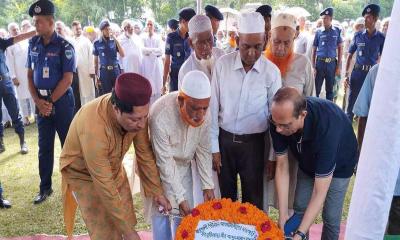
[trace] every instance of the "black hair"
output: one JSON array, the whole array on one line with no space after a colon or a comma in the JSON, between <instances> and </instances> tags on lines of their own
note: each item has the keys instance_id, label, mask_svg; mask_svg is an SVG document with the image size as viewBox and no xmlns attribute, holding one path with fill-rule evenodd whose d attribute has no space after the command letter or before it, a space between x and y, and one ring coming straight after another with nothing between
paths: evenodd
<instances>
[{"instance_id":1,"label":"black hair","mask_svg":"<svg viewBox=\"0 0 400 240\"><path fill-rule=\"evenodd\" d=\"M125 103L117 97L114 87L112 90L111 103L119 109L122 113L126 113L131 114L133 111L133 105Z\"/></svg>"},{"instance_id":2,"label":"black hair","mask_svg":"<svg viewBox=\"0 0 400 240\"><path fill-rule=\"evenodd\" d=\"M307 107L306 98L300 94L299 93L295 88L289 87L283 87L277 91L273 98L273 102L280 103L287 101L289 101L293 103L293 117L298 118L302 112L307 110Z\"/></svg>"}]
</instances>

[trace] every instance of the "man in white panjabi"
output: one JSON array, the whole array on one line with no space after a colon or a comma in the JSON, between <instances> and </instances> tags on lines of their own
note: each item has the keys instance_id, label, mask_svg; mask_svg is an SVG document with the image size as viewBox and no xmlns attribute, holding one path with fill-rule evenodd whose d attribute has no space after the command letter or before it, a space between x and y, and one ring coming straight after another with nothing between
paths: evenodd
<instances>
[{"instance_id":1,"label":"man in white panjabi","mask_svg":"<svg viewBox=\"0 0 400 240\"><path fill-rule=\"evenodd\" d=\"M179 214L183 216L189 215L194 206L193 195L193 186L191 170L191 161L196 158L198 172L201 177L201 184L203 192L204 201L208 201L214 199L214 186L212 178L212 161L210 141L210 135L211 117L208 109L211 95L211 89L209 79L203 72L195 70L188 73L184 77L181 89L179 91L170 93L160 98L151 108L149 119L150 135L164 191L172 206L172 214ZM173 223L171 223L168 216L164 216L155 211L152 217L153 235L153 240L171 240L176 238L174 236L181 219L175 217Z\"/></svg>"},{"instance_id":2,"label":"man in white panjabi","mask_svg":"<svg viewBox=\"0 0 400 240\"><path fill-rule=\"evenodd\" d=\"M189 22L188 26L189 28L189 39L188 37L189 44L193 50L190 56L183 64L180 69L178 76L178 88L180 89L184 78L187 73L194 70L202 71L208 78L211 82L212 71L217 59L224 54L224 51L213 46L214 39L211 21L206 15L194 15ZM195 206L203 202L203 196L200 181L200 177L197 169L195 158L192 162L192 173L194 188L194 204ZM220 194L217 171L213 171L214 188L214 192L217 198L220 198Z\"/></svg>"},{"instance_id":3,"label":"man in white panjabi","mask_svg":"<svg viewBox=\"0 0 400 240\"><path fill-rule=\"evenodd\" d=\"M133 36L134 35L133 22L128 19L122 22L121 27L123 28L124 32L118 39L122 48L123 48L125 54L123 58L119 58L121 66L120 66L123 70L123 72L132 72L141 74L142 72L141 65L142 67L142 57L140 41L136 40Z\"/></svg>"},{"instance_id":4,"label":"man in white panjabi","mask_svg":"<svg viewBox=\"0 0 400 240\"><path fill-rule=\"evenodd\" d=\"M95 76L94 61L92 50L93 45L89 39L82 35L82 27L80 22L74 21L72 24L72 28L74 35L74 45L76 54L77 62L77 71L79 78L79 88L81 104L82 106L87 103L91 101L95 98L95 91L94 80Z\"/></svg>"},{"instance_id":5,"label":"man in white panjabi","mask_svg":"<svg viewBox=\"0 0 400 240\"><path fill-rule=\"evenodd\" d=\"M296 17L291 14L283 12L277 12L272 16L271 25L271 30L269 34L269 41L264 55L275 64L280 69L282 80L282 86L287 87L294 87L304 96L311 96L315 95L315 84L311 62L305 55L294 52L295 45L296 23ZM274 196L275 191L273 179L275 174L275 158L272 153L269 157L268 162L272 166L268 168L269 171L264 173L264 181L269 183L264 185L264 209L267 210L269 205L275 205L276 207ZM297 178L297 161L290 151L289 156L290 184L289 185L289 208L293 210L293 204Z\"/></svg>"},{"instance_id":6,"label":"man in white panjabi","mask_svg":"<svg viewBox=\"0 0 400 240\"><path fill-rule=\"evenodd\" d=\"M22 114L24 124L26 125L30 124L30 118L34 116L35 106L34 104L28 88L27 70L25 66L28 53L29 40L24 40L13 45L7 48L6 55L6 62L9 69L10 75L16 90L18 99ZM21 32L17 23L11 23L7 26L11 37L15 37Z\"/></svg>"},{"instance_id":7,"label":"man in white panjabi","mask_svg":"<svg viewBox=\"0 0 400 240\"><path fill-rule=\"evenodd\" d=\"M189 28L189 36L188 40L189 44L193 50L189 58L182 65L178 75L178 88L180 88L183 77L190 71L194 70L198 70L204 72L208 77L211 80L212 73L216 60L223 55L224 55L224 51L218 48L213 47L214 39L212 31L212 26L209 17L202 15L195 15L189 22L188 26Z\"/></svg>"},{"instance_id":8,"label":"man in white panjabi","mask_svg":"<svg viewBox=\"0 0 400 240\"><path fill-rule=\"evenodd\" d=\"M146 24L148 32L143 34L142 37L143 44L142 51L142 75L146 77L150 82L152 86L152 95L150 101L151 106L157 99L161 97L163 81L163 61L162 63L163 48L160 36L157 35L154 31L154 23L155 23L153 19L148 19Z\"/></svg>"},{"instance_id":9,"label":"man in white panjabi","mask_svg":"<svg viewBox=\"0 0 400 240\"><path fill-rule=\"evenodd\" d=\"M242 201L252 203L260 209L263 209L263 177L265 165L265 140L267 136L269 111L274 94L282 85L279 69L269 60L262 55L266 40L264 19L259 12L242 13L239 20L239 50L220 57L214 68L212 79L212 94L210 107L212 116L211 139L213 158L213 168L218 171L221 197L230 198L234 201L238 200L237 176L239 173L241 181Z\"/></svg>"}]
</instances>

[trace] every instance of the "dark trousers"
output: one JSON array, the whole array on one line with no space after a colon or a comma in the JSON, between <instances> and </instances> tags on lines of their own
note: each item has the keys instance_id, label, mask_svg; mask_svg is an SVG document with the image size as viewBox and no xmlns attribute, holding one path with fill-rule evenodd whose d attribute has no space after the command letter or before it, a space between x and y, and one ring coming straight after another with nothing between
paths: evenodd
<instances>
[{"instance_id":1,"label":"dark trousers","mask_svg":"<svg viewBox=\"0 0 400 240\"><path fill-rule=\"evenodd\" d=\"M317 59L316 66L316 75L315 82L316 92L316 96L319 97L324 80L325 78L325 83L326 99L332 101L333 101L333 88L335 81L335 75L337 62L335 61L334 61L327 63L323 61Z\"/></svg>"},{"instance_id":2,"label":"dark trousers","mask_svg":"<svg viewBox=\"0 0 400 240\"><path fill-rule=\"evenodd\" d=\"M116 67L115 68L111 70L107 70L106 68L101 67L100 70L100 76L99 76L101 84L101 88L100 95L103 95L111 92L115 85L116 78L120 75L120 69Z\"/></svg>"},{"instance_id":3,"label":"dark trousers","mask_svg":"<svg viewBox=\"0 0 400 240\"><path fill-rule=\"evenodd\" d=\"M241 143L234 142L232 138L226 137L222 134L220 129L220 134L219 141L222 165L221 172L219 176L219 181L222 198L229 198L235 201L238 199L237 176L239 174L241 182L242 202L248 202L253 204L260 209L263 209L263 182L264 160L264 149L265 147L264 134L259 134L259 136L250 141Z\"/></svg>"},{"instance_id":4,"label":"dark trousers","mask_svg":"<svg viewBox=\"0 0 400 240\"><path fill-rule=\"evenodd\" d=\"M171 69L170 73L169 76L170 74L169 91L172 92L177 91L178 89L178 79L179 67L178 69L172 68Z\"/></svg>"},{"instance_id":5,"label":"dark trousers","mask_svg":"<svg viewBox=\"0 0 400 240\"><path fill-rule=\"evenodd\" d=\"M17 101L16 96L14 89L13 84L11 80L8 76L3 76L3 78L0 82L0 138L4 137L3 136L3 127L2 118L3 118L1 109L2 107L2 101L4 101L4 103L11 118L13 127L14 127L16 134L20 134L24 133L24 129L21 115L20 114L19 106Z\"/></svg>"},{"instance_id":6,"label":"dark trousers","mask_svg":"<svg viewBox=\"0 0 400 240\"><path fill-rule=\"evenodd\" d=\"M351 122L353 121L354 114L353 113L353 108L356 100L358 96L365 79L366 76L368 72L366 71L360 70L356 70L356 69L352 71L350 79L350 87L348 104L347 111L347 115Z\"/></svg>"},{"instance_id":7,"label":"dark trousers","mask_svg":"<svg viewBox=\"0 0 400 240\"><path fill-rule=\"evenodd\" d=\"M71 87L73 91L74 98L75 104L75 109L74 113L78 112L81 107L80 93L79 84L79 77L77 72L73 74L73 81Z\"/></svg>"},{"instance_id":8,"label":"dark trousers","mask_svg":"<svg viewBox=\"0 0 400 240\"><path fill-rule=\"evenodd\" d=\"M50 189L52 185L52 177L54 162L54 148L55 134L57 131L62 147L65 141L69 128L69 127L74 115L74 98L72 89L70 88L61 98L54 103L55 109L55 114L48 117L43 117L38 114L37 120L39 140L39 173L41 181L40 184L40 191L42 192Z\"/></svg>"},{"instance_id":9,"label":"dark trousers","mask_svg":"<svg viewBox=\"0 0 400 240\"><path fill-rule=\"evenodd\" d=\"M388 228L387 233L390 235L400 235L400 196L394 196L392 201L389 215Z\"/></svg>"}]
</instances>

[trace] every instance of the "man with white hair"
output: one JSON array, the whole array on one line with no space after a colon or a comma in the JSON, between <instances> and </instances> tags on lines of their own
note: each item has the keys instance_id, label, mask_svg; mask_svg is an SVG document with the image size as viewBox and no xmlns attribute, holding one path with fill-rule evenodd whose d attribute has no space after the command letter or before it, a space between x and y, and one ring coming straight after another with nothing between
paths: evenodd
<instances>
[{"instance_id":1,"label":"man with white hair","mask_svg":"<svg viewBox=\"0 0 400 240\"><path fill-rule=\"evenodd\" d=\"M237 183L237 175L240 175L242 195L242 201L252 203L262 210L263 200L263 183L265 139L267 135L269 111L274 94L282 85L279 69L269 60L261 56L266 39L265 30L265 22L261 14L256 12L242 14L239 20L238 28L239 34L239 50L235 52L222 56L216 64L213 72L212 83L211 113L212 117L211 139L213 158L213 167L218 172L221 194L222 198L230 198L234 201L238 200Z\"/></svg>"},{"instance_id":2,"label":"man with white hair","mask_svg":"<svg viewBox=\"0 0 400 240\"><path fill-rule=\"evenodd\" d=\"M133 36L135 35L133 27L133 21L127 19L122 22L121 26L125 32L119 38L120 44L124 51L125 55L123 58L120 58L121 67L125 73L126 72L141 73L142 57L141 51L141 47L138 40Z\"/></svg>"},{"instance_id":3,"label":"man with white hair","mask_svg":"<svg viewBox=\"0 0 400 240\"><path fill-rule=\"evenodd\" d=\"M23 20L21 23L21 32L24 33L31 31L33 27L30 21L28 20Z\"/></svg>"},{"instance_id":4,"label":"man with white hair","mask_svg":"<svg viewBox=\"0 0 400 240\"><path fill-rule=\"evenodd\" d=\"M186 74L183 80L181 88L178 92L173 92L160 98L151 108L149 117L150 135L164 191L173 208L180 211L173 213L172 211L171 215L179 214L183 216L189 215L194 206L193 195L193 185L191 171L191 161L196 158L198 172L201 177L201 184L203 192L204 201L208 201L214 199L214 186L212 178L212 167L210 137L211 116L208 109L211 95L211 89L209 79L203 72L195 70ZM153 239L158 240L170 240L175 239L175 233L181 219L175 218L172 227L168 216L159 215L156 210L152 217L153 235Z\"/></svg>"},{"instance_id":5,"label":"man with white hair","mask_svg":"<svg viewBox=\"0 0 400 240\"><path fill-rule=\"evenodd\" d=\"M21 109L24 125L30 125L30 118L33 117L35 108L33 101L28 88L27 70L25 66L26 62L26 57L28 54L28 47L29 43L28 40L24 40L9 47L6 52L6 59L7 65L9 69L10 76L17 92L17 96ZM20 34L20 29L17 23L11 23L7 26L11 37L14 37Z\"/></svg>"},{"instance_id":6,"label":"man with white hair","mask_svg":"<svg viewBox=\"0 0 400 240\"><path fill-rule=\"evenodd\" d=\"M288 13L282 12L272 16L269 40L265 54L267 58L277 65L280 70L282 79L282 85L285 87L293 87L297 89L301 95L306 96L304 97L315 95L314 79L311 61L304 55L294 52L294 39L296 31L296 17ZM295 193L297 178L297 161L291 152L289 156L290 184L289 193L289 208L293 210L294 193ZM273 180L275 173L275 159L270 157L269 168L267 168L267 180ZM273 196L263 195L269 198ZM267 191L272 193L275 191ZM268 206L264 205L264 209Z\"/></svg>"},{"instance_id":7,"label":"man with white hair","mask_svg":"<svg viewBox=\"0 0 400 240\"><path fill-rule=\"evenodd\" d=\"M184 63L179 71L178 82L179 89L181 88L182 82L186 74L191 71L196 70L202 71L208 78L211 82L212 71L216 61L220 56L224 55L224 51L213 46L214 39L212 25L209 17L202 15L196 15L190 20L188 25L189 29L189 44L193 50L189 58ZM203 202L200 181L200 177L197 171L196 162L194 159L192 162L192 172L194 184L194 197L195 205ZM218 197L220 197L217 172L213 171L213 176L215 188L215 192Z\"/></svg>"},{"instance_id":8,"label":"man with white hair","mask_svg":"<svg viewBox=\"0 0 400 240\"><path fill-rule=\"evenodd\" d=\"M143 74L150 82L152 86L152 96L150 102L151 105L161 96L163 84L163 67L162 62L163 48L162 41L159 35L155 33L155 21L152 19L147 19L146 25L147 25L148 32L142 36L143 45L142 50L142 57L143 55L142 64L142 68Z\"/></svg>"},{"instance_id":9,"label":"man with white hair","mask_svg":"<svg viewBox=\"0 0 400 240\"><path fill-rule=\"evenodd\" d=\"M95 79L94 60L93 53L92 55L93 47L91 41L82 34L82 27L80 21L73 21L72 28L74 35L75 49L77 61L77 72L79 79L79 85L80 101L82 106L91 101L95 98L95 90L94 83Z\"/></svg>"}]
</instances>

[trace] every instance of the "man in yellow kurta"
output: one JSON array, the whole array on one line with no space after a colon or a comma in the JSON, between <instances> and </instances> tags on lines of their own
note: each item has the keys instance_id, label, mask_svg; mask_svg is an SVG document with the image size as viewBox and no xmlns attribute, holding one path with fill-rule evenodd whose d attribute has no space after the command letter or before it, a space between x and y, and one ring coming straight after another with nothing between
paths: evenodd
<instances>
[{"instance_id":1,"label":"man in yellow kurta","mask_svg":"<svg viewBox=\"0 0 400 240\"><path fill-rule=\"evenodd\" d=\"M131 193L126 173L122 163L123 158L133 141L139 173L146 197L153 197L155 201L167 211L171 209L171 205L165 197L161 186L159 174L149 139L147 119L151 94L151 86L148 80L136 73L125 73L118 77L112 94L105 95L85 105L76 115L71 124L61 155L60 161L63 184L64 218L68 235L72 235L76 207L78 205L92 240L99 240L140 239L134 228L136 221Z\"/></svg>"}]
</instances>

